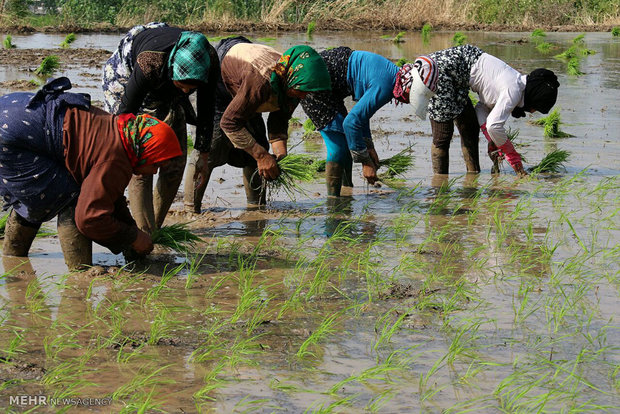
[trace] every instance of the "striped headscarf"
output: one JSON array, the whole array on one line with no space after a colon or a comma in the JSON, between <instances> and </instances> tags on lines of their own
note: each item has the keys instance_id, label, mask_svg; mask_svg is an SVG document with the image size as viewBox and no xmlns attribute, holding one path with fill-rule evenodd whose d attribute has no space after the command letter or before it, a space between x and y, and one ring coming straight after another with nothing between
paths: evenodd
<instances>
[{"instance_id":1,"label":"striped headscarf","mask_svg":"<svg viewBox=\"0 0 620 414\"><path fill-rule=\"evenodd\" d=\"M205 36L200 33L189 31L183 31L169 55L168 64L171 74L170 76L172 80L180 81L189 80L197 80L207 84L210 65L210 57L208 51L209 43Z\"/></svg>"},{"instance_id":2,"label":"striped headscarf","mask_svg":"<svg viewBox=\"0 0 620 414\"><path fill-rule=\"evenodd\" d=\"M272 73L270 82L273 90L277 95L280 108L286 110L287 99L286 92L289 89L295 89L306 92L328 91L331 90L331 79L326 65L323 59L314 49L309 46L303 45L298 45L290 48L284 52L276 64Z\"/></svg>"},{"instance_id":3,"label":"striped headscarf","mask_svg":"<svg viewBox=\"0 0 620 414\"><path fill-rule=\"evenodd\" d=\"M122 142L131 164L133 168L144 165L150 165L183 155L175 133L167 124L151 116L144 114L137 116L130 114L122 114L118 116L118 126Z\"/></svg>"},{"instance_id":4,"label":"striped headscarf","mask_svg":"<svg viewBox=\"0 0 620 414\"><path fill-rule=\"evenodd\" d=\"M438 73L438 69L434 60L427 56L418 56L413 64L407 63L397 72L393 94L397 102L405 103L409 103L409 95L413 82L413 75L417 72L423 83L430 91L435 92L437 87ZM416 68L416 71L411 70Z\"/></svg>"}]
</instances>

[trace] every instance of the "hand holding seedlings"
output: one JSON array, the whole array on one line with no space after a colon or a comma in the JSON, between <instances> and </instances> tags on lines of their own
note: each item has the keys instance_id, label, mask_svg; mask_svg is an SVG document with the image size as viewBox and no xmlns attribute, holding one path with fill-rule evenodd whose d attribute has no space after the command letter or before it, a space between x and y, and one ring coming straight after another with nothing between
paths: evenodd
<instances>
[{"instance_id":1,"label":"hand holding seedlings","mask_svg":"<svg viewBox=\"0 0 620 414\"><path fill-rule=\"evenodd\" d=\"M131 246L133 250L140 255L144 255L149 254L153 250L154 246L150 236L146 233L141 230L138 230L136 239Z\"/></svg>"}]
</instances>

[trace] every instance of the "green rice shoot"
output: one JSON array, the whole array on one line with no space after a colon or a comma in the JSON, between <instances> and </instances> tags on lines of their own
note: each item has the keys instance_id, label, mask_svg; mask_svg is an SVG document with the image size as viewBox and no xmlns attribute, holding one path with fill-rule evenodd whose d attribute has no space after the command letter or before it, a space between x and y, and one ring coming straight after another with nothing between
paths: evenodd
<instances>
[{"instance_id":1,"label":"green rice shoot","mask_svg":"<svg viewBox=\"0 0 620 414\"><path fill-rule=\"evenodd\" d=\"M552 44L551 44L547 42L541 42L536 45L536 49L540 52L544 54L546 54L550 52L552 48Z\"/></svg>"},{"instance_id":2,"label":"green rice shoot","mask_svg":"<svg viewBox=\"0 0 620 414\"><path fill-rule=\"evenodd\" d=\"M617 26L612 28L611 33L613 37L620 37L620 26Z\"/></svg>"},{"instance_id":3,"label":"green rice shoot","mask_svg":"<svg viewBox=\"0 0 620 414\"><path fill-rule=\"evenodd\" d=\"M151 236L153 244L159 245L174 250L178 252L187 253L202 239L189 230L188 223L174 223L176 224L167 225L153 231Z\"/></svg>"},{"instance_id":4,"label":"green rice shoot","mask_svg":"<svg viewBox=\"0 0 620 414\"><path fill-rule=\"evenodd\" d=\"M555 138L569 137L573 135L571 135L560 130L561 121L561 117L558 109L555 109L547 116L531 122L535 125L544 126L544 137Z\"/></svg>"},{"instance_id":5,"label":"green rice shoot","mask_svg":"<svg viewBox=\"0 0 620 414\"><path fill-rule=\"evenodd\" d=\"M402 31L400 32L392 38L392 42L396 43L400 43L404 42L403 37L406 33L405 31Z\"/></svg>"},{"instance_id":6,"label":"green rice shoot","mask_svg":"<svg viewBox=\"0 0 620 414\"><path fill-rule=\"evenodd\" d=\"M45 57L38 68L37 68L34 73L42 77L46 77L52 75L60 66L60 61L58 56L54 55L50 55Z\"/></svg>"},{"instance_id":7,"label":"green rice shoot","mask_svg":"<svg viewBox=\"0 0 620 414\"><path fill-rule=\"evenodd\" d=\"M453 37L452 39L452 43L454 46L458 46L466 44L467 38L462 32L456 32Z\"/></svg>"},{"instance_id":8,"label":"green rice shoot","mask_svg":"<svg viewBox=\"0 0 620 414\"><path fill-rule=\"evenodd\" d=\"M421 31L423 43L428 43L430 39L432 29L432 25L429 23L425 23Z\"/></svg>"},{"instance_id":9,"label":"green rice shoot","mask_svg":"<svg viewBox=\"0 0 620 414\"><path fill-rule=\"evenodd\" d=\"M319 172L325 172L326 170L326 160L324 159L317 159L312 162L311 167L314 171Z\"/></svg>"},{"instance_id":10,"label":"green rice shoot","mask_svg":"<svg viewBox=\"0 0 620 414\"><path fill-rule=\"evenodd\" d=\"M479 101L477 94L470 90L469 93L469 97L471 101L473 106L476 106Z\"/></svg>"},{"instance_id":11,"label":"green rice shoot","mask_svg":"<svg viewBox=\"0 0 620 414\"><path fill-rule=\"evenodd\" d=\"M530 168L529 171L534 174L543 173L556 173L561 171L559 170L565 169L564 164L570 156L570 152L563 150L554 150L546 155L541 161L540 163L535 166Z\"/></svg>"},{"instance_id":12,"label":"green rice shoot","mask_svg":"<svg viewBox=\"0 0 620 414\"><path fill-rule=\"evenodd\" d=\"M316 128L314 124L310 118L308 118L303 124L304 134L303 132L303 137L311 137L317 133Z\"/></svg>"},{"instance_id":13,"label":"green rice shoot","mask_svg":"<svg viewBox=\"0 0 620 414\"><path fill-rule=\"evenodd\" d=\"M76 35L73 33L69 33L61 43L60 46L63 48L69 48L72 43L76 40Z\"/></svg>"},{"instance_id":14,"label":"green rice shoot","mask_svg":"<svg viewBox=\"0 0 620 414\"><path fill-rule=\"evenodd\" d=\"M396 66L401 67L405 65L409 61L405 58L401 58L396 62Z\"/></svg>"},{"instance_id":15,"label":"green rice shoot","mask_svg":"<svg viewBox=\"0 0 620 414\"><path fill-rule=\"evenodd\" d=\"M316 22L314 21L312 21L308 24L306 33L309 38L312 37L316 27Z\"/></svg>"},{"instance_id":16,"label":"green rice shoot","mask_svg":"<svg viewBox=\"0 0 620 414\"><path fill-rule=\"evenodd\" d=\"M381 180L387 179L391 179L397 176L402 176L406 171L410 169L413 164L412 146L409 147L391 157L379 161L380 163L380 167L386 167L388 170L378 175Z\"/></svg>"},{"instance_id":17,"label":"green rice shoot","mask_svg":"<svg viewBox=\"0 0 620 414\"><path fill-rule=\"evenodd\" d=\"M305 193L304 189L299 184L299 182L309 182L315 179L315 170L312 166L314 160L308 154L289 154L278 161L278 166L280 170L280 175L275 179L267 182L268 188L273 192L283 191L290 199L295 199L295 193Z\"/></svg>"},{"instance_id":18,"label":"green rice shoot","mask_svg":"<svg viewBox=\"0 0 620 414\"><path fill-rule=\"evenodd\" d=\"M16 47L12 42L12 36L7 34L3 41L3 45L4 49L11 49Z\"/></svg>"},{"instance_id":19,"label":"green rice shoot","mask_svg":"<svg viewBox=\"0 0 620 414\"><path fill-rule=\"evenodd\" d=\"M585 74L580 70L580 60L577 58L573 58L567 61L567 74L574 76L577 76Z\"/></svg>"},{"instance_id":20,"label":"green rice shoot","mask_svg":"<svg viewBox=\"0 0 620 414\"><path fill-rule=\"evenodd\" d=\"M543 42L546 36L546 33L541 29L535 29L530 35L530 39L535 43L537 44Z\"/></svg>"}]
</instances>

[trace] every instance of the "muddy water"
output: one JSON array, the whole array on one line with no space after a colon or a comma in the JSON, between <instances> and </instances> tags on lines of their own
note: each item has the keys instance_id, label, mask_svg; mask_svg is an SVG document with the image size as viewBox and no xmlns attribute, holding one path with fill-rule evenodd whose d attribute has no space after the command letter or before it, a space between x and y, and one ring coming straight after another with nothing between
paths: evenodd
<instances>
[{"instance_id":1,"label":"muddy water","mask_svg":"<svg viewBox=\"0 0 620 414\"><path fill-rule=\"evenodd\" d=\"M306 192L293 201L274 193L266 210L247 210L239 170L226 166L216 170L209 185L202 215L184 213L180 202L174 206L168 222L187 221L204 240L189 258L161 249L149 261L124 270L124 258L96 247L95 268L85 273L67 274L56 237L37 238L26 264L4 259L1 284L0 371L0 406L26 409L8 398L20 394L112 399L111 406L88 407L95 412L137 411L139 407L175 412L217 411L310 412L458 412L619 410L620 363L618 323L619 289L618 217L620 42L606 33L586 33L586 45L597 53L582 60L583 77L567 77L564 62L538 53L524 33L466 33L468 40L524 71L546 66L559 74L562 129L574 137L559 139L543 138L542 129L523 119L509 121L519 132L520 150L531 166L556 147L572 152L565 173L518 181L505 166L502 176L490 176L490 161L481 156L482 172L478 177L465 175L457 138L451 148L450 177L432 177L429 158L430 130L429 123L412 119L409 108L387 104L370 122L381 159L413 145L414 165L398 188L366 186L356 165L352 194L337 202L325 198L323 178L304 186ZM37 56L61 53L61 72L73 79L77 91L90 93L95 101L101 101L97 77L107 52L114 49L118 35L78 35L75 55L55 49L63 35L13 36L18 49L2 56L0 79L2 92L12 91L9 81L32 78ZM373 33L318 33L309 41L304 34L252 36L281 50L306 41L320 49L340 45L377 52L395 60L449 47L453 33L434 33L428 45L416 34L408 34L398 46ZM321 138L304 138L301 128L291 128L291 150L325 156ZM572 33L548 33L547 40L563 51L576 35Z\"/></svg>"}]
</instances>

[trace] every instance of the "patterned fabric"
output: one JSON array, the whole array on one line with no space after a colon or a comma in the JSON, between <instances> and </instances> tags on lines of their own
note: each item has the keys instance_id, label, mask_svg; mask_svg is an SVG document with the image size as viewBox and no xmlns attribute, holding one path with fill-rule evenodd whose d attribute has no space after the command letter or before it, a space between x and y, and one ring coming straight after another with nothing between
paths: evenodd
<instances>
[{"instance_id":1,"label":"patterned fabric","mask_svg":"<svg viewBox=\"0 0 620 414\"><path fill-rule=\"evenodd\" d=\"M204 35L200 33L188 31L184 31L172 50L169 57L168 64L171 69L171 79L176 81L191 80L199 80L206 84L208 81L210 62L208 42Z\"/></svg>"},{"instance_id":2,"label":"patterned fabric","mask_svg":"<svg viewBox=\"0 0 620 414\"><path fill-rule=\"evenodd\" d=\"M63 89L54 90L54 80L35 95L31 93L14 93L2 96L0 100L0 194L4 201L4 209L11 207L22 217L32 223L41 223L51 219L74 200L79 195L80 187L65 166L62 142L62 126L65 110L72 100L82 107L90 105L88 99L80 94L61 93Z\"/></svg>"},{"instance_id":3,"label":"patterned fabric","mask_svg":"<svg viewBox=\"0 0 620 414\"><path fill-rule=\"evenodd\" d=\"M397 103L409 103L409 95L411 87L413 83L413 76L418 71L414 71L414 64L407 63L402 66L399 70L396 75L396 79L393 92L394 97Z\"/></svg>"},{"instance_id":4,"label":"patterned fabric","mask_svg":"<svg viewBox=\"0 0 620 414\"><path fill-rule=\"evenodd\" d=\"M292 47L285 51L276 64L271 76L271 85L278 98L279 105L280 109L288 108L287 101L286 90L291 89L295 89L306 92L328 91L331 90L331 80L325 62L313 48L305 45L300 45Z\"/></svg>"},{"instance_id":5,"label":"patterned fabric","mask_svg":"<svg viewBox=\"0 0 620 414\"><path fill-rule=\"evenodd\" d=\"M430 91L435 92L437 87L438 75L438 69L436 64L434 60L428 56L423 55L416 58L414 65L418 72L423 83Z\"/></svg>"},{"instance_id":6,"label":"patterned fabric","mask_svg":"<svg viewBox=\"0 0 620 414\"><path fill-rule=\"evenodd\" d=\"M352 95L352 91L347 81L348 62L353 51L347 47L339 47L327 50L318 53L325 62L330 76L332 88L331 91L327 91L313 92L301 101L302 108L314 124L317 130L321 130L333 120L338 113L346 116L348 112L344 104L344 98Z\"/></svg>"},{"instance_id":7,"label":"patterned fabric","mask_svg":"<svg viewBox=\"0 0 620 414\"><path fill-rule=\"evenodd\" d=\"M441 122L455 119L463 110L469 98L469 83L472 66L484 52L477 47L470 45L463 45L435 52L429 55L437 64L439 74L437 84L436 95L429 102L428 109L429 117L433 120Z\"/></svg>"},{"instance_id":8,"label":"patterned fabric","mask_svg":"<svg viewBox=\"0 0 620 414\"><path fill-rule=\"evenodd\" d=\"M133 167L144 165L152 165L182 155L181 147L174 131L165 123L155 118L145 114L140 115L137 117L132 114L123 114L118 117L118 126L122 142Z\"/></svg>"},{"instance_id":9,"label":"patterned fabric","mask_svg":"<svg viewBox=\"0 0 620 414\"><path fill-rule=\"evenodd\" d=\"M152 22L145 25L136 26L131 29L120 42L117 49L106 63L104 69L102 84L104 95L104 106L105 110L111 113L117 113L127 83L133 70L133 65L131 53L134 39L140 33L148 29L167 27L166 23Z\"/></svg>"}]
</instances>

